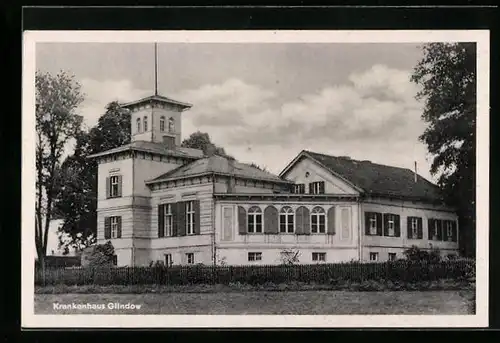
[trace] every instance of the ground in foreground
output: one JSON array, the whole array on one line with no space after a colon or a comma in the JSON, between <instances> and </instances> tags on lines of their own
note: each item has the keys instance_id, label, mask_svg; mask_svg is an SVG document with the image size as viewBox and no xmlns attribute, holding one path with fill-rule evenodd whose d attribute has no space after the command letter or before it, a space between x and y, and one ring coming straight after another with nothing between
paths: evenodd
<instances>
[{"instance_id":1,"label":"ground in foreground","mask_svg":"<svg viewBox=\"0 0 500 343\"><path fill-rule=\"evenodd\" d=\"M259 292L199 293L127 294L35 294L35 314L199 314L222 315L257 314L280 315L331 315L366 314L472 314L471 305L472 291L419 291L373 292L319 291L273 292ZM63 309L61 304L93 304L105 309ZM115 307L134 304L136 309L119 309Z\"/></svg>"}]
</instances>

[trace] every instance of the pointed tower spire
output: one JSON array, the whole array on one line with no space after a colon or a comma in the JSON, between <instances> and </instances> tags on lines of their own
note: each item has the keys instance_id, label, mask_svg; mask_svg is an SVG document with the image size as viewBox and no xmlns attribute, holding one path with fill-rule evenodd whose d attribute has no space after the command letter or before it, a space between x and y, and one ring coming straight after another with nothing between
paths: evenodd
<instances>
[{"instance_id":1,"label":"pointed tower spire","mask_svg":"<svg viewBox=\"0 0 500 343\"><path fill-rule=\"evenodd\" d=\"M157 44L155 41L154 46L154 52L155 56L154 63L154 78L155 84L154 93L156 97L158 94L158 67L157 48Z\"/></svg>"}]
</instances>

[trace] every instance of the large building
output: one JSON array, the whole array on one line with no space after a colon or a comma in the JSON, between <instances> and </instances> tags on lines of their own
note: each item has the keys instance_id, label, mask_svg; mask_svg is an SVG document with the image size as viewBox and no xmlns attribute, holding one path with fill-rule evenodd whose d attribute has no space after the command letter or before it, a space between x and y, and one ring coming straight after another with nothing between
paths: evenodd
<instances>
[{"instance_id":1,"label":"large building","mask_svg":"<svg viewBox=\"0 0 500 343\"><path fill-rule=\"evenodd\" d=\"M299 263L338 262L355 260L378 261L402 258L404 250L413 245L423 249L439 248L443 256L458 254L458 237L457 216L454 210L442 203L438 188L412 170L355 160L345 156L336 157L303 150L278 176L226 157L215 155L207 156L200 150L181 147L181 114L192 105L156 95L123 105L131 114L131 143L90 157L98 159L98 243L111 241L115 249L118 266L143 266L160 260L167 264L278 264L292 255L298 257Z\"/></svg>"}]
</instances>

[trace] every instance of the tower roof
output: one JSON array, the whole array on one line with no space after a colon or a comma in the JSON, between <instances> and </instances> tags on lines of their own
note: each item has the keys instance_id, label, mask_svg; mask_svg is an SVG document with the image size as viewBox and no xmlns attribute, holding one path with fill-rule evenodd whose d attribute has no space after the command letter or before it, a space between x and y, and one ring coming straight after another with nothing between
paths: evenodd
<instances>
[{"instance_id":1,"label":"tower roof","mask_svg":"<svg viewBox=\"0 0 500 343\"><path fill-rule=\"evenodd\" d=\"M122 104L121 103L121 107L126 108L132 110L136 107L138 107L146 104L150 104L154 103L164 105L168 105L176 107L182 111L186 110L194 106L191 104L178 101L159 95L153 95L138 100Z\"/></svg>"}]
</instances>

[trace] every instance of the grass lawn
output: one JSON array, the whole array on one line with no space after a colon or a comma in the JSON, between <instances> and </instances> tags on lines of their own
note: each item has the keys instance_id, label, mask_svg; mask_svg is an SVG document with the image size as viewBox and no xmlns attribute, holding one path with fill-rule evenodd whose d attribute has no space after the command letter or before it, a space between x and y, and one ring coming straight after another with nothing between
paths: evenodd
<instances>
[{"instance_id":1,"label":"grass lawn","mask_svg":"<svg viewBox=\"0 0 500 343\"><path fill-rule=\"evenodd\" d=\"M275 292L258 291L250 292L187 293L139 294L35 294L35 314L200 314L223 315L247 314L302 315L386 314L472 314L471 305L472 291L416 291L382 292L314 291L295 291ZM140 309L101 310L83 309L54 309L54 303L65 304L99 304L106 307L110 303L142 305Z\"/></svg>"}]
</instances>

